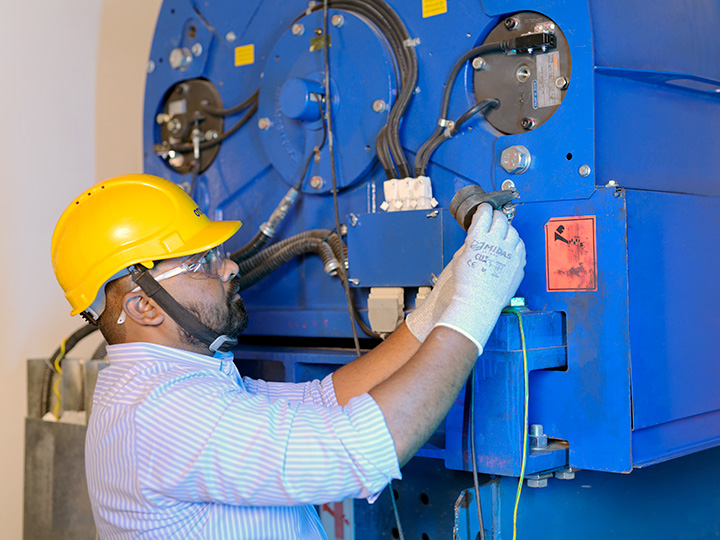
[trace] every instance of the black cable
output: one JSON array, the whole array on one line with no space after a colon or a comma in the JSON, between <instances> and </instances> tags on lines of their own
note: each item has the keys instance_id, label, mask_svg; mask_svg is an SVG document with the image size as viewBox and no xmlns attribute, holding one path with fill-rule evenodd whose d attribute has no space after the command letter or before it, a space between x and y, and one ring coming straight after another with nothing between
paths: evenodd
<instances>
[{"instance_id":1,"label":"black cable","mask_svg":"<svg viewBox=\"0 0 720 540\"><path fill-rule=\"evenodd\" d=\"M308 157L306 161L302 172L299 176L297 183L295 185L296 190L300 191L311 162L315 155L317 155L324 146L326 142L327 138L327 127L324 121L323 124L323 135L320 144L315 146L313 150ZM323 113L323 109L322 104L320 100L317 101L320 112L320 117L322 120Z\"/></svg>"},{"instance_id":2,"label":"black cable","mask_svg":"<svg viewBox=\"0 0 720 540\"><path fill-rule=\"evenodd\" d=\"M43 377L41 393L40 412L41 418L49 411L50 395L52 388L52 380L53 376L56 372L52 366L56 360L63 352L63 347L59 346L50 359L49 364L44 372ZM85 325L74 332L65 340L64 353L66 355L83 339L99 329L94 325ZM59 363L62 364L62 358Z\"/></svg>"},{"instance_id":3,"label":"black cable","mask_svg":"<svg viewBox=\"0 0 720 540\"><path fill-rule=\"evenodd\" d=\"M200 107L202 111L213 116L217 116L221 117L233 115L247 108L254 102L258 100L259 92L258 88L251 96L239 104L231 108L224 109L211 106L207 101L202 101Z\"/></svg>"},{"instance_id":4,"label":"black cable","mask_svg":"<svg viewBox=\"0 0 720 540\"><path fill-rule=\"evenodd\" d=\"M495 107L499 104L498 100L490 98L480 102L464 113L453 123L452 127L448 127L443 130L436 136L432 137L424 144L420 154L416 157L415 166L415 172L417 176L424 176L426 171L427 166L434 151L444 142L456 134L461 126L470 118L479 112L487 108Z\"/></svg>"},{"instance_id":5,"label":"black cable","mask_svg":"<svg viewBox=\"0 0 720 540\"><path fill-rule=\"evenodd\" d=\"M258 106L257 99L236 124L217 138L207 141L202 142L200 145L200 150L206 150L220 144L231 136L247 123L257 110ZM181 153L188 153L193 151L193 145L190 143L183 143L181 144L171 145L169 149Z\"/></svg>"}]
</instances>

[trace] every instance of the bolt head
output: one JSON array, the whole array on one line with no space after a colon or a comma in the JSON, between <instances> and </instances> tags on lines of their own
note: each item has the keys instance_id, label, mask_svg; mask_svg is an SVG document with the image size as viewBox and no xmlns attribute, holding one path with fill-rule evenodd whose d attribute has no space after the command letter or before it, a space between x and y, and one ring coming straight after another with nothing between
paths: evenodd
<instances>
[{"instance_id":1,"label":"bolt head","mask_svg":"<svg viewBox=\"0 0 720 540\"><path fill-rule=\"evenodd\" d=\"M372 107L374 112L378 113L383 112L385 111L387 106L384 100L379 99L374 101Z\"/></svg>"},{"instance_id":2,"label":"bolt head","mask_svg":"<svg viewBox=\"0 0 720 540\"><path fill-rule=\"evenodd\" d=\"M312 188L317 189L321 189L324 183L323 177L319 176L312 176L310 180L310 184Z\"/></svg>"},{"instance_id":3,"label":"bolt head","mask_svg":"<svg viewBox=\"0 0 720 540\"><path fill-rule=\"evenodd\" d=\"M582 177L586 177L590 175L591 171L591 167L589 165L585 164L581 166L580 166L578 170L578 172Z\"/></svg>"},{"instance_id":4,"label":"bolt head","mask_svg":"<svg viewBox=\"0 0 720 540\"><path fill-rule=\"evenodd\" d=\"M146 68L147 72L148 73L152 73L155 69L155 65L154 61L150 60L148 60Z\"/></svg>"},{"instance_id":5,"label":"bolt head","mask_svg":"<svg viewBox=\"0 0 720 540\"><path fill-rule=\"evenodd\" d=\"M185 163L185 159L183 154L172 151L168 153L168 162L172 167L177 168L181 167Z\"/></svg>"},{"instance_id":6,"label":"bolt head","mask_svg":"<svg viewBox=\"0 0 720 540\"><path fill-rule=\"evenodd\" d=\"M166 113L160 113L156 115L156 122L161 125L168 122L170 119L170 115Z\"/></svg>"},{"instance_id":7,"label":"bolt head","mask_svg":"<svg viewBox=\"0 0 720 540\"><path fill-rule=\"evenodd\" d=\"M531 163L531 157L530 153L526 147L519 145L514 145L514 146L504 149L501 155L501 165L508 173L515 174L521 174L528 170Z\"/></svg>"},{"instance_id":8,"label":"bolt head","mask_svg":"<svg viewBox=\"0 0 720 540\"><path fill-rule=\"evenodd\" d=\"M562 76L555 78L555 85L558 89L563 90L567 88L569 82L567 78L563 76Z\"/></svg>"},{"instance_id":9,"label":"bolt head","mask_svg":"<svg viewBox=\"0 0 720 540\"><path fill-rule=\"evenodd\" d=\"M292 34L296 36L300 36L304 34L305 30L304 25L303 25L299 23L294 23L291 29Z\"/></svg>"},{"instance_id":10,"label":"bolt head","mask_svg":"<svg viewBox=\"0 0 720 540\"><path fill-rule=\"evenodd\" d=\"M201 43L196 43L191 47L191 51L194 56L197 57L201 55L203 51L203 48Z\"/></svg>"},{"instance_id":11,"label":"bolt head","mask_svg":"<svg viewBox=\"0 0 720 540\"><path fill-rule=\"evenodd\" d=\"M529 130L535 127L535 124L537 124L537 120L536 120L527 116L521 120L520 121L520 125L521 125L523 129L525 129Z\"/></svg>"},{"instance_id":12,"label":"bolt head","mask_svg":"<svg viewBox=\"0 0 720 540\"><path fill-rule=\"evenodd\" d=\"M472 63L472 67L476 70L483 70L486 66L486 61L481 57L477 57L473 59Z\"/></svg>"},{"instance_id":13,"label":"bolt head","mask_svg":"<svg viewBox=\"0 0 720 540\"><path fill-rule=\"evenodd\" d=\"M531 488L542 488L547 487L548 483L547 478L538 479L532 478L528 478L527 481L527 486Z\"/></svg>"},{"instance_id":14,"label":"bolt head","mask_svg":"<svg viewBox=\"0 0 720 540\"><path fill-rule=\"evenodd\" d=\"M513 181L509 179L507 179L501 184L501 189L507 191L511 191L516 189L515 185Z\"/></svg>"},{"instance_id":15,"label":"bolt head","mask_svg":"<svg viewBox=\"0 0 720 540\"><path fill-rule=\"evenodd\" d=\"M226 33L225 37L226 41L230 42L230 43L234 42L237 38L236 34L232 31L230 31Z\"/></svg>"},{"instance_id":16,"label":"bolt head","mask_svg":"<svg viewBox=\"0 0 720 540\"><path fill-rule=\"evenodd\" d=\"M331 19L331 24L336 27L342 27L344 23L344 19L343 15L339 14L335 14Z\"/></svg>"},{"instance_id":17,"label":"bolt head","mask_svg":"<svg viewBox=\"0 0 720 540\"><path fill-rule=\"evenodd\" d=\"M187 69L192 60L192 52L187 48L176 48L171 51L169 60L170 64L173 69L177 69L183 71Z\"/></svg>"},{"instance_id":18,"label":"bolt head","mask_svg":"<svg viewBox=\"0 0 720 540\"><path fill-rule=\"evenodd\" d=\"M575 471L571 468L570 468L554 472L554 476L558 479L563 480L571 480L575 478Z\"/></svg>"},{"instance_id":19,"label":"bolt head","mask_svg":"<svg viewBox=\"0 0 720 540\"><path fill-rule=\"evenodd\" d=\"M214 130L209 130L205 132L204 136L205 140L213 140L218 138L218 132Z\"/></svg>"},{"instance_id":20,"label":"bolt head","mask_svg":"<svg viewBox=\"0 0 720 540\"><path fill-rule=\"evenodd\" d=\"M175 133L179 132L182 128L182 123L179 119L175 118L172 118L167 124L167 129L172 132Z\"/></svg>"},{"instance_id":21,"label":"bolt head","mask_svg":"<svg viewBox=\"0 0 720 540\"><path fill-rule=\"evenodd\" d=\"M261 130L267 130L271 127L271 122L269 118L265 117L261 117L258 121L258 128Z\"/></svg>"}]
</instances>

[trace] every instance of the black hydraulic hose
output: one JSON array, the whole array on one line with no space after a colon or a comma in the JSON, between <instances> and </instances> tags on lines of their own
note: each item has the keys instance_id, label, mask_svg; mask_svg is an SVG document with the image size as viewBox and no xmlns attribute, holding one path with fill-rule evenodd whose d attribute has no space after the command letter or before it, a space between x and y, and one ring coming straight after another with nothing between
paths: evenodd
<instances>
[{"instance_id":1,"label":"black hydraulic hose","mask_svg":"<svg viewBox=\"0 0 720 540\"><path fill-rule=\"evenodd\" d=\"M239 249L231 253L228 257L238 264L242 261L248 259L258 253L266 244L271 237L267 235L261 230L259 230L248 243Z\"/></svg>"},{"instance_id":2,"label":"black hydraulic hose","mask_svg":"<svg viewBox=\"0 0 720 540\"><path fill-rule=\"evenodd\" d=\"M223 117L235 114L245 109L258 99L259 93L259 89L257 89L251 96L239 104L231 108L225 109L214 107L205 101L201 102L201 107L202 111L213 116Z\"/></svg>"},{"instance_id":3,"label":"black hydraulic hose","mask_svg":"<svg viewBox=\"0 0 720 540\"><path fill-rule=\"evenodd\" d=\"M470 118L484 109L495 107L500 103L495 99L487 99L480 102L467 111L453 123L453 127L448 127L435 137L428 141L429 143L424 148L420 160L416 160L416 176L422 176L425 174L427 166L432 155L437 148L444 142L456 134L461 126Z\"/></svg>"},{"instance_id":4,"label":"black hydraulic hose","mask_svg":"<svg viewBox=\"0 0 720 540\"><path fill-rule=\"evenodd\" d=\"M70 351L83 339L99 329L94 325L85 325L77 330L66 339L64 343L64 348L61 344L49 360L49 364L44 372L42 384L40 410L40 417L44 416L49 410L50 396L52 389L52 380L55 372L54 363L61 355L65 356ZM59 362L62 363L62 357Z\"/></svg>"},{"instance_id":5,"label":"black hydraulic hose","mask_svg":"<svg viewBox=\"0 0 720 540\"><path fill-rule=\"evenodd\" d=\"M342 256L340 254L341 249L339 236L326 229L316 229L297 234L274 244L254 255L244 260L237 261L240 275L249 272L269 259L277 253L284 250L289 246L299 241L304 241L310 239L314 239L327 242L334 254L334 258L339 262Z\"/></svg>"},{"instance_id":6,"label":"black hydraulic hose","mask_svg":"<svg viewBox=\"0 0 720 540\"><path fill-rule=\"evenodd\" d=\"M258 105L256 100L235 125L215 139L203 141L200 145L200 150L206 150L220 144L231 136L247 123L257 110ZM193 145L190 143L183 143L181 144L171 145L169 149L177 152L184 153L193 152Z\"/></svg>"}]
</instances>

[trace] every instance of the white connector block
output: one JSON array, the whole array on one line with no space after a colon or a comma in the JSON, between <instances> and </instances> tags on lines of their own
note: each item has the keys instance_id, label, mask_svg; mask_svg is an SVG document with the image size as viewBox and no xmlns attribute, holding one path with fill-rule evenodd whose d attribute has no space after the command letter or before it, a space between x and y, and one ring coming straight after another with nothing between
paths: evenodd
<instances>
[{"instance_id":1,"label":"white connector block","mask_svg":"<svg viewBox=\"0 0 720 540\"><path fill-rule=\"evenodd\" d=\"M373 331L379 334L388 334L394 331L404 320L404 289L401 287L371 287L368 299L368 314L370 325Z\"/></svg>"},{"instance_id":2,"label":"white connector block","mask_svg":"<svg viewBox=\"0 0 720 540\"><path fill-rule=\"evenodd\" d=\"M432 186L429 177L422 176L417 178L406 178L401 180L395 179L385 181L383 185L385 200L381 205L381 209L388 212L409 210L426 209L434 208L439 203L432 197Z\"/></svg>"}]
</instances>

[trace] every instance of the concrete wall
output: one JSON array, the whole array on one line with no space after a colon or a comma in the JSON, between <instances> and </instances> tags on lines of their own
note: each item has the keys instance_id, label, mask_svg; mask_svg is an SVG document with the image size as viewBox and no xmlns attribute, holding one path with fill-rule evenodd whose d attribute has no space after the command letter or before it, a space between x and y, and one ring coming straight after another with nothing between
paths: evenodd
<instances>
[{"instance_id":1,"label":"concrete wall","mask_svg":"<svg viewBox=\"0 0 720 540\"><path fill-rule=\"evenodd\" d=\"M26 405L25 359L48 356L56 349L61 340L85 322L69 318L69 307L53 276L49 254L52 231L60 214L80 191L102 179L124 173L141 171L141 129L145 68L160 0L71 0L63 3L51 0L5 1L0 19L1 82L0 87L0 108L3 120L0 132L1 243L0 284L3 309L0 327L4 352L0 362L0 424L3 433L0 448L0 521L3 539L22 539L24 444L24 420ZM89 338L76 349L78 355L90 355L100 340Z\"/></svg>"}]
</instances>

